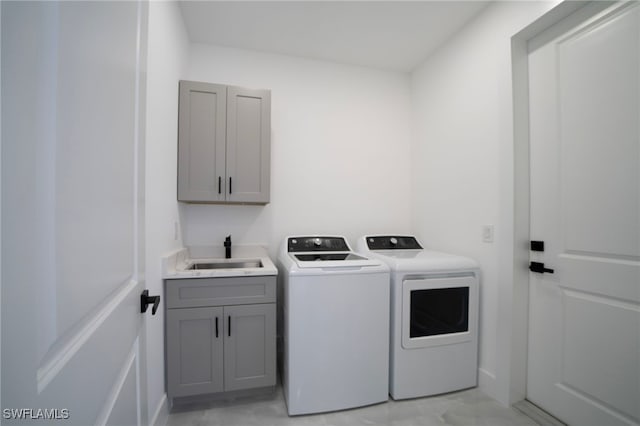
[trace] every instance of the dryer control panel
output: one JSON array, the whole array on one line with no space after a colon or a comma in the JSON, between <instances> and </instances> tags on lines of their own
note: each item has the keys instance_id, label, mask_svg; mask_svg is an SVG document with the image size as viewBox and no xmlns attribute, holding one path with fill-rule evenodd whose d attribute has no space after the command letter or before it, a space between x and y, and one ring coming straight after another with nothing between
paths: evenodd
<instances>
[{"instance_id":1,"label":"dryer control panel","mask_svg":"<svg viewBox=\"0 0 640 426\"><path fill-rule=\"evenodd\" d=\"M423 248L418 242L416 238L412 236L368 236L365 238L368 248L371 250L388 250L399 249L403 250L414 249L421 249Z\"/></svg>"}]
</instances>

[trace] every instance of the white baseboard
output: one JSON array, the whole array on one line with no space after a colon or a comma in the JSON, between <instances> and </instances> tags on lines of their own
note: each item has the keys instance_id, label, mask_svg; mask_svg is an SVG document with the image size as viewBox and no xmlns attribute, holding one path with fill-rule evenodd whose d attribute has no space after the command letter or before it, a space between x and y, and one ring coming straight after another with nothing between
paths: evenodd
<instances>
[{"instance_id":1,"label":"white baseboard","mask_svg":"<svg viewBox=\"0 0 640 426\"><path fill-rule=\"evenodd\" d=\"M535 405L529 401L525 399L513 405L513 409L514 408L520 411L532 419L538 424L544 426L566 426L566 424L561 421L539 407Z\"/></svg>"},{"instance_id":2,"label":"white baseboard","mask_svg":"<svg viewBox=\"0 0 640 426\"><path fill-rule=\"evenodd\" d=\"M496 378L494 374L484 369L480 368L478 370L478 387L487 395L494 399L498 400L497 382Z\"/></svg>"},{"instance_id":3,"label":"white baseboard","mask_svg":"<svg viewBox=\"0 0 640 426\"><path fill-rule=\"evenodd\" d=\"M154 414L149 423L150 426L164 426L167 424L169 412L168 407L168 402L166 393L165 392L159 402Z\"/></svg>"}]
</instances>

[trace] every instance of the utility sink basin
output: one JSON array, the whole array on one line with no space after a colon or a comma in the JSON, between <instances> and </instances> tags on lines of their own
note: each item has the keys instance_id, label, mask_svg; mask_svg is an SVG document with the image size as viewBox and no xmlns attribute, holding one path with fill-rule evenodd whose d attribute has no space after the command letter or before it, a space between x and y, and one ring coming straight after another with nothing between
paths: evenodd
<instances>
[{"instance_id":1,"label":"utility sink basin","mask_svg":"<svg viewBox=\"0 0 640 426\"><path fill-rule=\"evenodd\" d=\"M185 269L190 270L204 270L227 269L261 268L264 266L261 261L257 259L255 260L251 260L224 260L216 261L196 262L190 265Z\"/></svg>"}]
</instances>

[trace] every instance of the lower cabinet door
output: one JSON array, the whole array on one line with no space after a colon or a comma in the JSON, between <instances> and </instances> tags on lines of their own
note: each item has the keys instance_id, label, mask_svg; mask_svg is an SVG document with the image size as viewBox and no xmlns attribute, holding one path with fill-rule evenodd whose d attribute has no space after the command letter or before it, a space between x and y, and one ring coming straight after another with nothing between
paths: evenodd
<instances>
[{"instance_id":1,"label":"lower cabinet door","mask_svg":"<svg viewBox=\"0 0 640 426\"><path fill-rule=\"evenodd\" d=\"M167 384L169 398L223 391L223 343L224 339L223 326L223 307L207 307L205 308L167 309L166 328Z\"/></svg>"},{"instance_id":2,"label":"lower cabinet door","mask_svg":"<svg viewBox=\"0 0 640 426\"><path fill-rule=\"evenodd\" d=\"M275 385L276 379L276 333L275 304L259 304L253 305L224 306L225 334L225 364L224 368L225 386L225 391L271 386Z\"/></svg>"}]
</instances>

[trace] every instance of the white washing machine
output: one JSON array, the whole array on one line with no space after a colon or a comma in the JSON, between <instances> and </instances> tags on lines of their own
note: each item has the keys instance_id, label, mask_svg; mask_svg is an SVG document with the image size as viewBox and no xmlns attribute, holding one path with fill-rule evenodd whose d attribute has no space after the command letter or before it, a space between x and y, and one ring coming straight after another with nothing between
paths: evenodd
<instances>
[{"instance_id":1,"label":"white washing machine","mask_svg":"<svg viewBox=\"0 0 640 426\"><path fill-rule=\"evenodd\" d=\"M477 386L479 283L479 269L476 262L468 258L423 249L414 236L386 236L362 236L358 241L357 252L383 260L391 269L391 300L390 367L389 392L393 399L404 399L438 394Z\"/></svg>"},{"instance_id":2,"label":"white washing machine","mask_svg":"<svg viewBox=\"0 0 640 426\"><path fill-rule=\"evenodd\" d=\"M282 376L284 393L289 415L324 412L374 404L388 400L389 312L389 269L382 261L354 254L343 237L301 236L285 238L277 258L283 285L282 310L283 325Z\"/></svg>"}]
</instances>

